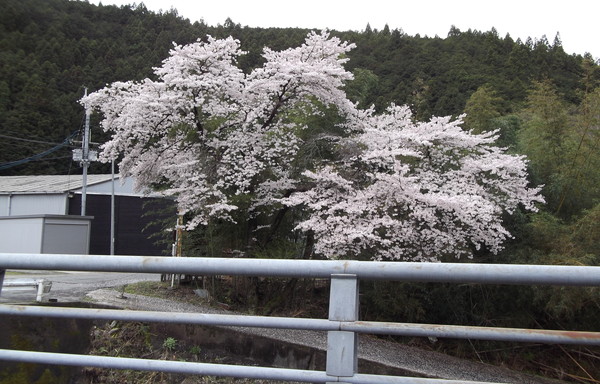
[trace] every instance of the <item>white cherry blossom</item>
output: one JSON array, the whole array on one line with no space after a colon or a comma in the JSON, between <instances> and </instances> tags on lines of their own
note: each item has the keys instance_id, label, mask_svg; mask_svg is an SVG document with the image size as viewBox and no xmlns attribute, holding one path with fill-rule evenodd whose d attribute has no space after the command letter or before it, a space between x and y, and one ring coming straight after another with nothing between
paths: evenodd
<instances>
[{"instance_id":1,"label":"white cherry blossom","mask_svg":"<svg viewBox=\"0 0 600 384\"><path fill-rule=\"evenodd\" d=\"M484 246L496 253L510 235L502 225L501 217L504 212L512 213L519 205L532 211L541 200L539 189L527 187L526 163L523 157L510 155L494 145L494 133L476 135L463 131L461 118L435 117L427 122L415 122L408 106L393 106L378 115L373 109L359 110L346 96L342 86L353 77L343 66L353 46L323 32L312 32L301 46L281 51L264 50L265 64L245 75L236 63L242 53L238 40L208 38L185 46L175 46L161 67L154 69L155 78L136 82L115 82L81 100L102 113L102 128L112 133L112 139L103 145L102 159L108 160L122 156L120 167L121 174L135 176L139 188L156 188L165 194L176 198L180 212L192 215L188 228L206 224L213 219L233 221L233 210L248 209L246 218L284 207L292 207L303 212L295 230L315 233L315 253L331 258L369 257L380 260L436 260L445 255L470 255L474 249ZM329 132L311 133L310 140L321 140L337 155L315 159L301 158L313 117L324 117L323 108L334 109L341 118L335 134ZM237 202L240 195L249 196L250 205L242 207Z\"/></svg>"}]
</instances>

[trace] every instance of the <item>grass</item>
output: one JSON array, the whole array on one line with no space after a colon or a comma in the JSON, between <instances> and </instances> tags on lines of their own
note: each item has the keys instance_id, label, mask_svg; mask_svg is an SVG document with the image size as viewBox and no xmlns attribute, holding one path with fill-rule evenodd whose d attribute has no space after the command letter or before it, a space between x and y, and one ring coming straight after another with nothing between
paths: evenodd
<instances>
[{"instance_id":1,"label":"grass","mask_svg":"<svg viewBox=\"0 0 600 384\"><path fill-rule=\"evenodd\" d=\"M31 273L27 273L18 271L5 271L5 276L18 275L27 275Z\"/></svg>"},{"instance_id":2,"label":"grass","mask_svg":"<svg viewBox=\"0 0 600 384\"><path fill-rule=\"evenodd\" d=\"M130 284L117 288L122 294L133 294L159 298L194 304L210 305L210 300L202 299L193 292L193 288L189 286L184 286L173 288L172 289L169 282L144 281L141 282Z\"/></svg>"},{"instance_id":3,"label":"grass","mask_svg":"<svg viewBox=\"0 0 600 384\"><path fill-rule=\"evenodd\" d=\"M137 282L139 283L128 284L120 288L126 293L142 295L147 296L165 298L163 291L167 289L168 284L163 282L147 281Z\"/></svg>"}]
</instances>

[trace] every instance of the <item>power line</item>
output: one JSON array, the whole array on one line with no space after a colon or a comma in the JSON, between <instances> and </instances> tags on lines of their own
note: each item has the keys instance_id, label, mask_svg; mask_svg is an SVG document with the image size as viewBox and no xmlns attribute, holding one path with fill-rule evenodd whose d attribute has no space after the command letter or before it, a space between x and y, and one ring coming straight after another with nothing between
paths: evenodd
<instances>
[{"instance_id":1,"label":"power line","mask_svg":"<svg viewBox=\"0 0 600 384\"><path fill-rule=\"evenodd\" d=\"M72 155L68 155L70 156L64 156L50 157L38 160L41 161L45 161L47 162L56 160L71 159L72 159Z\"/></svg>"},{"instance_id":2,"label":"power line","mask_svg":"<svg viewBox=\"0 0 600 384\"><path fill-rule=\"evenodd\" d=\"M0 164L0 170L2 170L10 168L27 163L28 162L38 160L68 145L71 141L78 133L77 130L70 135L61 143L45 151L26 158L15 161Z\"/></svg>"},{"instance_id":3,"label":"power line","mask_svg":"<svg viewBox=\"0 0 600 384\"><path fill-rule=\"evenodd\" d=\"M15 151L22 150L21 155L23 156L31 152L35 153L39 151L39 149L31 149L34 148L38 148L38 146L46 147L41 144L34 144L25 142L0 139L0 151L6 151L10 148L14 154Z\"/></svg>"},{"instance_id":4,"label":"power line","mask_svg":"<svg viewBox=\"0 0 600 384\"><path fill-rule=\"evenodd\" d=\"M38 140L21 138L13 136L5 135L0 134L0 138L5 138L14 140L27 142L44 144L51 145L63 145L63 143L61 143L51 142Z\"/></svg>"}]
</instances>

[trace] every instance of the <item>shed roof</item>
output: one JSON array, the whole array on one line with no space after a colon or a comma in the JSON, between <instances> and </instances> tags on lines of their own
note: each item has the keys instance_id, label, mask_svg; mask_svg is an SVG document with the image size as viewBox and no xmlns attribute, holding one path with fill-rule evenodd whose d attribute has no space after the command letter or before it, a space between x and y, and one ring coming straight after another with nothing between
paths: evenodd
<instances>
[{"instance_id":1,"label":"shed roof","mask_svg":"<svg viewBox=\"0 0 600 384\"><path fill-rule=\"evenodd\" d=\"M81 175L33 175L29 176L0 176L0 194L17 193L64 193L82 188L83 181ZM110 174L104 174L100 175L87 175L87 184L88 186L112 180Z\"/></svg>"}]
</instances>

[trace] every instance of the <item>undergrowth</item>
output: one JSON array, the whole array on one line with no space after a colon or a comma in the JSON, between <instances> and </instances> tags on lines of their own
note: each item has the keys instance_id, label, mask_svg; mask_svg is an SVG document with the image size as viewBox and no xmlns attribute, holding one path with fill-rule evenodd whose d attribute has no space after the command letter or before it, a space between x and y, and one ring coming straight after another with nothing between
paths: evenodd
<instances>
[{"instance_id":1,"label":"undergrowth","mask_svg":"<svg viewBox=\"0 0 600 384\"><path fill-rule=\"evenodd\" d=\"M172 289L169 283L143 282L125 287L125 293L146 295L191 303L203 303L256 315L327 318L329 282L318 280L229 278L213 278L200 284L195 281ZM576 383L595 384L600 383L600 348L569 346L443 339L434 340L423 338L392 338L397 341L459 357L505 367L513 370ZM169 356L181 361L196 361L200 358L211 360L220 358L202 355L200 347L187 345L183 340L168 340L169 336L148 335L143 325L138 324L132 327L114 328L96 331L96 341L109 351L115 338L120 339L114 352L124 352L133 343L143 343L132 349L147 358L165 358ZM130 381L137 383L180 383L180 381L169 381L165 374L146 374L145 381ZM201 378L205 381L189 381L185 384L197 383L263 382L213 378ZM207 288L211 294L209 301L200 298L193 291L201 286ZM91 381L95 383L128 382L124 381ZM140 373L127 373L134 376Z\"/></svg>"},{"instance_id":2,"label":"undergrowth","mask_svg":"<svg viewBox=\"0 0 600 384\"><path fill-rule=\"evenodd\" d=\"M151 325L137 322L120 322L114 321L94 328L92 332L90 355L105 356L193 362L224 364L233 364L240 363L233 357L224 357L201 347L173 337L161 335L154 332ZM273 384L281 382L275 381L192 375L156 372L95 368L84 368L81 379L87 384L211 384L220 383L227 384L231 383L244 384Z\"/></svg>"}]
</instances>

